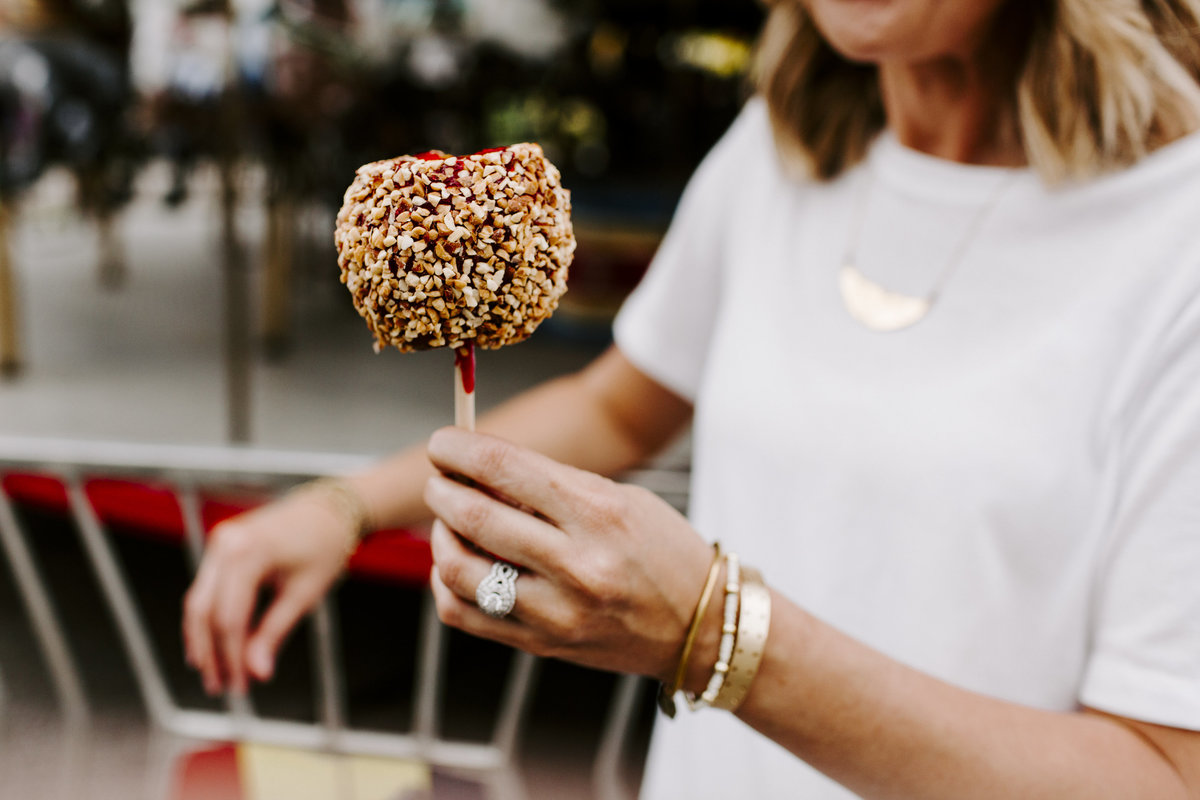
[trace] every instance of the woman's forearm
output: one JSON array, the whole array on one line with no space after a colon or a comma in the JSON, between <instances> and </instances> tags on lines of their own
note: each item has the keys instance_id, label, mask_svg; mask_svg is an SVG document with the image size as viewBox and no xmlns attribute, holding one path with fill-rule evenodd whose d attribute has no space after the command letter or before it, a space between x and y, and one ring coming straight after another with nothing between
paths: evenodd
<instances>
[{"instance_id":1,"label":"woman's forearm","mask_svg":"<svg viewBox=\"0 0 1200 800\"><path fill-rule=\"evenodd\" d=\"M1060 713L1032 709L960 689L903 665L837 631L773 592L772 626L762 666L738 717L818 769L866 798L999 799L1096 800L1143 797L1170 800L1194 798L1183 775L1154 743L1118 719L1090 712ZM692 687L702 686L703 677L691 674Z\"/></svg>"},{"instance_id":2,"label":"woman's forearm","mask_svg":"<svg viewBox=\"0 0 1200 800\"><path fill-rule=\"evenodd\" d=\"M636 370L614 347L580 372L551 381L524 392L480 418L478 429L545 454L560 462L609 476L635 466L670 442L690 419L690 405ZM380 528L420 526L431 519L421 495L426 482L434 473L423 444L399 453L348 479L366 504L372 524Z\"/></svg>"}]
</instances>

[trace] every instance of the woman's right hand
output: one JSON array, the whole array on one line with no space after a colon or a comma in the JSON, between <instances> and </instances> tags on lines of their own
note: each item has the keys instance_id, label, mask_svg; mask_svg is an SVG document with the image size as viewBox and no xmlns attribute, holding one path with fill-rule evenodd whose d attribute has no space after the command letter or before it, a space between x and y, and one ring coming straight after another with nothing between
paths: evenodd
<instances>
[{"instance_id":1,"label":"woman's right hand","mask_svg":"<svg viewBox=\"0 0 1200 800\"><path fill-rule=\"evenodd\" d=\"M301 491L220 524L212 533L199 568L184 603L183 630L187 661L200 671L206 691L214 695L226 689L245 694L250 677L263 682L272 676L279 647L294 626L321 598L344 568L348 545L355 535L353 523L320 493ZM273 593L268 606L256 623L252 617L262 588Z\"/></svg>"}]
</instances>

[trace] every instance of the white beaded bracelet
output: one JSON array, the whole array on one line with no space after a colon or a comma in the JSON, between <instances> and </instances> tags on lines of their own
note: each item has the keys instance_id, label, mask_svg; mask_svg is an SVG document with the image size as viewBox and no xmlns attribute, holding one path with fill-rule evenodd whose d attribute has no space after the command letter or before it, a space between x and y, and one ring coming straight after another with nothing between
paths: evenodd
<instances>
[{"instance_id":1,"label":"white beaded bracelet","mask_svg":"<svg viewBox=\"0 0 1200 800\"><path fill-rule=\"evenodd\" d=\"M734 643L738 628L740 596L740 571L738 555L730 551L725 556L727 569L724 601L722 633L719 645L718 658L706 687L699 697L689 693L684 693L689 707L693 711L712 705L723 687L734 651Z\"/></svg>"}]
</instances>

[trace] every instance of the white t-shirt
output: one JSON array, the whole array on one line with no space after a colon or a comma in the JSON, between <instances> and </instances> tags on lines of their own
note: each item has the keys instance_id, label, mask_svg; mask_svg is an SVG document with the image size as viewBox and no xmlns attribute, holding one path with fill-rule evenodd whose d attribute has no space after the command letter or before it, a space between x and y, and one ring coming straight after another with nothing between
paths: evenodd
<instances>
[{"instance_id":1,"label":"white t-shirt","mask_svg":"<svg viewBox=\"0 0 1200 800\"><path fill-rule=\"evenodd\" d=\"M696 173L649 273L616 320L619 349L639 368L695 403L692 523L761 569L769 583L808 611L889 656L958 686L1037 708L1067 710L1083 705L1162 724L1200 730L1200 134L1166 146L1132 168L1081 184L1047 188L1031 171L961 165L908 150L886 133L874 143L867 162L828 184L787 178L778 161L763 103L754 99ZM726 713L686 713L656 726L644 792L645 798L844 798L852 795ZM967 231L979 224L928 316L910 329L873 333L850 318L840 300L838 276L857 213L862 215L855 262L867 277L892 290L922 296L936 285Z\"/></svg>"}]
</instances>

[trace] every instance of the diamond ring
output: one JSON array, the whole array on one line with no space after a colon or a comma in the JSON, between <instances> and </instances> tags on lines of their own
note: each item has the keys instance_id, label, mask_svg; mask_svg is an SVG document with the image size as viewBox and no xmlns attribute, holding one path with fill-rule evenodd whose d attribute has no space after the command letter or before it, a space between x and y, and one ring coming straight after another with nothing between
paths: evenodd
<instances>
[{"instance_id":1,"label":"diamond ring","mask_svg":"<svg viewBox=\"0 0 1200 800\"><path fill-rule=\"evenodd\" d=\"M478 585L476 591L476 602L481 611L494 618L503 618L511 612L516 603L516 580L519 574L516 568L505 562L497 561L492 564L490 572Z\"/></svg>"}]
</instances>

